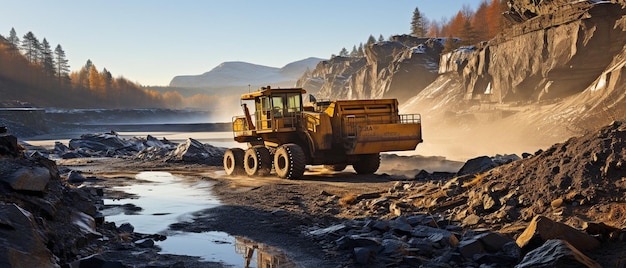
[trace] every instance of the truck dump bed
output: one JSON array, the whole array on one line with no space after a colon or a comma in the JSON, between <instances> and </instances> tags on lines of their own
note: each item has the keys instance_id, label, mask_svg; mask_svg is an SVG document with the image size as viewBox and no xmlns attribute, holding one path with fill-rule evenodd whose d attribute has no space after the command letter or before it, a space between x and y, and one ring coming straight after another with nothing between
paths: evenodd
<instances>
[{"instance_id":1,"label":"truck dump bed","mask_svg":"<svg viewBox=\"0 0 626 268\"><path fill-rule=\"evenodd\" d=\"M324 112L330 116L333 130L333 136L334 140L342 140L347 154L369 154L388 151L395 151L414 150L418 144L422 142L421 127L421 119L419 114L400 115L398 111L398 102L394 99L383 99L381 100L345 100L332 102Z\"/></svg>"}]
</instances>

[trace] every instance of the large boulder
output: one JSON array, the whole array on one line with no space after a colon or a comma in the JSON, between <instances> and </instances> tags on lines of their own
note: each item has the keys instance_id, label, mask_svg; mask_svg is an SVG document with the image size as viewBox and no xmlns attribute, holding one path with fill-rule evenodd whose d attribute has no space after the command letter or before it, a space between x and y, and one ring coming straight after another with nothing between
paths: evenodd
<instances>
[{"instance_id":1,"label":"large boulder","mask_svg":"<svg viewBox=\"0 0 626 268\"><path fill-rule=\"evenodd\" d=\"M0 203L0 233L0 263L0 267L58 267L53 255L46 246L47 239L37 227L33 215L15 204L10 204Z\"/></svg>"},{"instance_id":2,"label":"large boulder","mask_svg":"<svg viewBox=\"0 0 626 268\"><path fill-rule=\"evenodd\" d=\"M223 157L225 150L226 149L217 147L207 144L203 144L195 139L189 138L186 142L179 145L175 150L170 153L170 160L179 161L198 163L213 165L222 165Z\"/></svg>"},{"instance_id":3,"label":"large boulder","mask_svg":"<svg viewBox=\"0 0 626 268\"><path fill-rule=\"evenodd\" d=\"M515 268L531 268L568 267L580 267L597 268L601 267L599 264L582 253L566 241L557 239L547 240L542 246L529 252Z\"/></svg>"},{"instance_id":4,"label":"large boulder","mask_svg":"<svg viewBox=\"0 0 626 268\"><path fill-rule=\"evenodd\" d=\"M558 239L566 241L578 250L589 250L597 248L601 245L597 239L581 231L575 229L565 224L555 222L548 218L543 216L536 216L522 234L517 238L516 242L522 250L523 252L527 252L538 247L548 240L554 239Z\"/></svg>"},{"instance_id":5,"label":"large boulder","mask_svg":"<svg viewBox=\"0 0 626 268\"><path fill-rule=\"evenodd\" d=\"M99 152L107 152L128 151L132 151L136 152L144 148L138 148L136 144L123 139L118 136L118 135L110 133L98 133L96 134L87 134L81 135L80 139L71 139L69 142L69 147L74 150L81 148Z\"/></svg>"},{"instance_id":6,"label":"large boulder","mask_svg":"<svg viewBox=\"0 0 626 268\"><path fill-rule=\"evenodd\" d=\"M3 174L0 180L5 182L9 184L13 190L18 190L38 192L43 192L51 178L50 170L44 167L37 167L39 166L31 167L27 166L23 166L8 174ZM0 174L4 173L1 169L5 168L0 168Z\"/></svg>"}]
</instances>

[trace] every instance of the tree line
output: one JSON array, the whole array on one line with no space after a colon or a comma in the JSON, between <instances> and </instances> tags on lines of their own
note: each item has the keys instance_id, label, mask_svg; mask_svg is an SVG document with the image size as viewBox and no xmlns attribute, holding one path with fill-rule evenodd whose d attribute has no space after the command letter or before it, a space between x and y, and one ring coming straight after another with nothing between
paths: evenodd
<instances>
[{"instance_id":1,"label":"tree line","mask_svg":"<svg viewBox=\"0 0 626 268\"><path fill-rule=\"evenodd\" d=\"M459 42L446 42L445 53L460 47L473 45L490 39L494 37L504 29L510 26L501 14L509 9L505 0L484 0L475 11L465 4L453 18L442 18L438 21L428 19L426 15L420 11L418 7L414 9L410 24L410 35L417 37L440 38L447 38L451 40L458 37ZM364 57L364 47L373 43L386 41L382 34L377 39L371 34L365 44L361 43L357 46L355 45L350 52L345 47L340 50L337 56L348 57ZM334 53L331 57L337 57Z\"/></svg>"},{"instance_id":2,"label":"tree line","mask_svg":"<svg viewBox=\"0 0 626 268\"><path fill-rule=\"evenodd\" d=\"M45 37L41 42L30 30L20 40L14 28L11 28L8 37L0 36L0 100L17 100L29 102L37 106L67 108L163 108L206 107L216 100L204 95L199 95L186 98L177 92L160 92L146 88L123 77L115 77L104 67L100 72L92 61L88 60L78 71L70 72L70 66L64 50L59 43L54 50Z\"/></svg>"}]
</instances>

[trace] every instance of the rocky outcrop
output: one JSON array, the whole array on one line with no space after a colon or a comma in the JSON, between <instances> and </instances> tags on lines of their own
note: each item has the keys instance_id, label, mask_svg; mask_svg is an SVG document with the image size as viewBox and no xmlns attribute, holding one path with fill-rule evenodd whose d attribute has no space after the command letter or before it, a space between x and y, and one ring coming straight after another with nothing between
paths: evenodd
<instances>
[{"instance_id":1,"label":"rocky outcrop","mask_svg":"<svg viewBox=\"0 0 626 268\"><path fill-rule=\"evenodd\" d=\"M469 56L464 59L454 57L442 58L444 60L468 63L462 68L463 90L466 100L480 100L500 103L521 101L525 102L568 97L582 92L594 82L609 65L616 54L620 53L626 42L625 28L618 23L626 13L621 7L613 4L597 4L579 3L561 7L559 13L540 16L532 20L512 27L493 39L484 47L464 56ZM452 63L442 63L442 65L449 65Z\"/></svg>"},{"instance_id":2,"label":"rocky outcrop","mask_svg":"<svg viewBox=\"0 0 626 268\"><path fill-rule=\"evenodd\" d=\"M345 99L396 98L403 100L414 95L433 81L437 76L439 55L443 49L443 39L432 39L418 38L405 35L391 37L390 41L374 43L365 48L365 56L352 58L340 57L335 57L327 61L320 62L312 73L304 75L298 82L297 86L304 87L308 91L318 95L322 98L329 99Z\"/></svg>"},{"instance_id":3,"label":"rocky outcrop","mask_svg":"<svg viewBox=\"0 0 626 268\"><path fill-rule=\"evenodd\" d=\"M534 1L530 1L508 0L508 3L510 10L504 14L509 19L516 22L522 22L538 16L554 14L559 12L565 6L571 5L571 3L575 1L567 0L552 0ZM610 1L601 1L604 2L608 2L626 4L626 1L622 0L612 0ZM601 2L598 0L593 0L591 1L583 1L590 3Z\"/></svg>"},{"instance_id":4,"label":"rocky outcrop","mask_svg":"<svg viewBox=\"0 0 626 268\"><path fill-rule=\"evenodd\" d=\"M7 135L0 135L0 144L13 144L0 150L0 228L0 267L56 267L80 254L83 246L101 236L95 229L95 221L96 213L95 203L98 198L97 193L86 187L82 188L72 188L63 181L54 162L37 154L27 156L18 148L15 137ZM3 150L11 147L13 151Z\"/></svg>"}]
</instances>

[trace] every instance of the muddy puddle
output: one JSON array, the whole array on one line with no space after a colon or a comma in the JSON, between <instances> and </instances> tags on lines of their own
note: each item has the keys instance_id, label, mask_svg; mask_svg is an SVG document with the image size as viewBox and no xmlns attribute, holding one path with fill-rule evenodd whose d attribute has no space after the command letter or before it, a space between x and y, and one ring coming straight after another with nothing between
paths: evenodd
<instances>
[{"instance_id":1,"label":"muddy puddle","mask_svg":"<svg viewBox=\"0 0 626 268\"><path fill-rule=\"evenodd\" d=\"M118 226L124 223L129 223L134 226L135 233L160 234L167 235L167 240L155 242L162 249L161 253L170 254L196 256L200 257L207 261L220 262L227 266L238 267L296 267L285 256L281 251L258 242L220 232L214 232L192 233L169 230L169 224L191 221L194 212L221 205L219 200L211 194L211 182L204 181L192 182L175 176L167 172L150 172L137 173L136 179L142 182L129 186L114 188L135 196L131 199L104 199L107 208L101 212L105 215L106 221L113 222Z\"/></svg>"}]
</instances>

